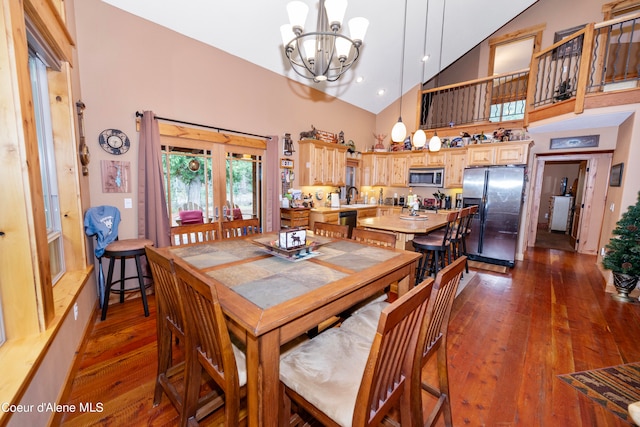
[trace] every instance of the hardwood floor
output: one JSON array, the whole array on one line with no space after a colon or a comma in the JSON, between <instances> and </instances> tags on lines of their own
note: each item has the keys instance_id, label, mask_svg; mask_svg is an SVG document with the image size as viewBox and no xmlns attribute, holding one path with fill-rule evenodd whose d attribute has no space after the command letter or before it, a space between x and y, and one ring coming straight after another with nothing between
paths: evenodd
<instances>
[{"instance_id":1,"label":"hardwood floor","mask_svg":"<svg viewBox=\"0 0 640 427\"><path fill-rule=\"evenodd\" d=\"M625 422L581 394L556 377L560 374L640 361L640 303L619 303L604 292L603 282L595 266L595 257L549 249L533 248L526 253L526 259L506 274L479 271L456 299L453 309L448 338L450 382L454 426L629 426ZM119 426L174 426L178 415L165 397L157 408L151 407L156 363L155 330L155 300L150 298L151 317L144 318L139 300L111 306L106 321L101 322L98 317L79 362L78 371L66 402L60 403L101 402L104 408L101 413L65 413L58 425L71 426L108 425ZM433 375L431 367L427 365L425 375Z\"/></svg>"}]
</instances>

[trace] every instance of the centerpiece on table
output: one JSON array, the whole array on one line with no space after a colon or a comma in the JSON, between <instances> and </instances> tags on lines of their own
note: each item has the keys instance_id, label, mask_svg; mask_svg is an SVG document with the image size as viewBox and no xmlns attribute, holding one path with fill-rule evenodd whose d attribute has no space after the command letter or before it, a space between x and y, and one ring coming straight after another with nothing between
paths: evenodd
<instances>
[{"instance_id":1,"label":"centerpiece on table","mask_svg":"<svg viewBox=\"0 0 640 427\"><path fill-rule=\"evenodd\" d=\"M638 200L635 205L629 207L617 223L612 233L614 235L606 246L606 251L602 261L604 268L611 270L613 274L614 284L618 293L614 298L621 301L632 301L628 294L634 290L640 278L640 193L638 193Z\"/></svg>"}]
</instances>

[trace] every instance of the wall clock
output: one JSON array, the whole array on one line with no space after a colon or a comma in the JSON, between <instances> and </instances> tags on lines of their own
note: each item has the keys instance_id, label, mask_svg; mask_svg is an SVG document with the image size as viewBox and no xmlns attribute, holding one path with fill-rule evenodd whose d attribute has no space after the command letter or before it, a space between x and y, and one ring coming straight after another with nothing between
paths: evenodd
<instances>
[{"instance_id":1,"label":"wall clock","mask_svg":"<svg viewBox=\"0 0 640 427\"><path fill-rule=\"evenodd\" d=\"M121 131L117 129L106 129L100 133L99 138L99 143L102 148L106 151L111 154L118 155L125 153L129 150L130 146L130 141L126 134Z\"/></svg>"}]
</instances>

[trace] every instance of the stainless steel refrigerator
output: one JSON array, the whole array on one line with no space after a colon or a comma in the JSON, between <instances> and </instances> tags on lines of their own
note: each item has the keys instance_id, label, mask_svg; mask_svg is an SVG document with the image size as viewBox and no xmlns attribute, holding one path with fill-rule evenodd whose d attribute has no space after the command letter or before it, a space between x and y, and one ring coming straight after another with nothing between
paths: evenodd
<instances>
[{"instance_id":1,"label":"stainless steel refrigerator","mask_svg":"<svg viewBox=\"0 0 640 427\"><path fill-rule=\"evenodd\" d=\"M471 232L466 241L468 257L472 260L513 267L515 258L523 199L523 193L525 177L525 166L495 166L493 167L469 168L464 170L463 187L463 206L478 205L479 208L471 223Z\"/></svg>"}]
</instances>

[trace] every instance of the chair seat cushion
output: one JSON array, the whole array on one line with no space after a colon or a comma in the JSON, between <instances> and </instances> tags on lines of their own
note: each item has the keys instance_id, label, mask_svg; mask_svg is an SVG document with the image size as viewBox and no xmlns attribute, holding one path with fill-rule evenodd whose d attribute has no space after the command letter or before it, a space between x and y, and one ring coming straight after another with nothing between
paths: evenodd
<instances>
[{"instance_id":1,"label":"chair seat cushion","mask_svg":"<svg viewBox=\"0 0 640 427\"><path fill-rule=\"evenodd\" d=\"M238 374L239 386L242 387L247 383L246 354L232 343L232 347L236 361L237 368Z\"/></svg>"},{"instance_id":2,"label":"chair seat cushion","mask_svg":"<svg viewBox=\"0 0 640 427\"><path fill-rule=\"evenodd\" d=\"M308 401L342 426L351 426L355 403L371 347L371 342L354 333L350 333L342 328L333 328L300 345L280 359L280 379L288 387L303 397Z\"/></svg>"},{"instance_id":3,"label":"chair seat cushion","mask_svg":"<svg viewBox=\"0 0 640 427\"><path fill-rule=\"evenodd\" d=\"M340 328L346 331L357 335L365 339L370 343L372 343L376 333L379 320L382 311L392 303L382 300L375 300L354 312L354 313L342 322Z\"/></svg>"}]
</instances>

